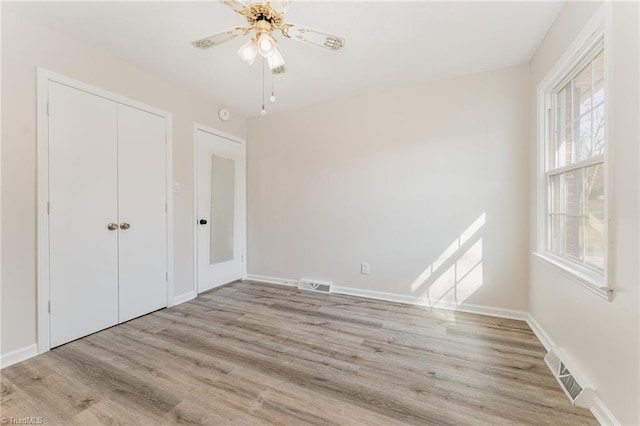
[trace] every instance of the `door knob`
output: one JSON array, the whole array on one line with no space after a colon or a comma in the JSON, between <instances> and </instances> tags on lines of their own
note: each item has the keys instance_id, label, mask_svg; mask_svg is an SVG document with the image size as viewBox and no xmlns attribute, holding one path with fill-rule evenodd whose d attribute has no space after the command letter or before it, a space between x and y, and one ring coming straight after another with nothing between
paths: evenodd
<instances>
[{"instance_id":1,"label":"door knob","mask_svg":"<svg viewBox=\"0 0 640 426\"><path fill-rule=\"evenodd\" d=\"M126 230L130 228L130 224L129 224L125 222L124 222L120 224L120 228L123 230Z\"/></svg>"},{"instance_id":2,"label":"door knob","mask_svg":"<svg viewBox=\"0 0 640 426\"><path fill-rule=\"evenodd\" d=\"M118 225L115 223L110 223L107 225L107 229L111 231L116 230L118 229Z\"/></svg>"},{"instance_id":3,"label":"door knob","mask_svg":"<svg viewBox=\"0 0 640 426\"><path fill-rule=\"evenodd\" d=\"M200 219L199 222L201 225L205 225L207 224L207 220L203 219Z\"/></svg>"}]
</instances>

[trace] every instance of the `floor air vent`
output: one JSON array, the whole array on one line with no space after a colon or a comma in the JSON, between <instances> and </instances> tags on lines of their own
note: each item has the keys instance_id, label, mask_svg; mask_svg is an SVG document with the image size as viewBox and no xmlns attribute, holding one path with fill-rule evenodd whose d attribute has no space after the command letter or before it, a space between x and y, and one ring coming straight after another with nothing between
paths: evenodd
<instances>
[{"instance_id":1,"label":"floor air vent","mask_svg":"<svg viewBox=\"0 0 640 426\"><path fill-rule=\"evenodd\" d=\"M320 281L308 279L301 279L298 283L298 289L301 290L311 291L323 293L331 293L331 289L332 283L330 282Z\"/></svg>"},{"instance_id":2,"label":"floor air vent","mask_svg":"<svg viewBox=\"0 0 640 426\"><path fill-rule=\"evenodd\" d=\"M585 408L590 408L596 391L582 378L576 376L574 369L570 369L562 359L566 359L566 356L562 350L556 349L552 349L545 357L545 361L563 390L573 404Z\"/></svg>"}]
</instances>

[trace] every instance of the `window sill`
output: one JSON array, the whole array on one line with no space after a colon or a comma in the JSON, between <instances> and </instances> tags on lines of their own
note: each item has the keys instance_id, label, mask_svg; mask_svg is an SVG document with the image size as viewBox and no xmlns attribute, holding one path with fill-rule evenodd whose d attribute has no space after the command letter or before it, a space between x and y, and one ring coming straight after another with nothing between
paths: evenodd
<instances>
[{"instance_id":1,"label":"window sill","mask_svg":"<svg viewBox=\"0 0 640 426\"><path fill-rule=\"evenodd\" d=\"M539 259L549 264L569 278L576 282L590 291L608 301L612 301L613 289L607 286L605 278L589 271L575 267L562 259L549 253L544 253L534 252L533 255Z\"/></svg>"}]
</instances>

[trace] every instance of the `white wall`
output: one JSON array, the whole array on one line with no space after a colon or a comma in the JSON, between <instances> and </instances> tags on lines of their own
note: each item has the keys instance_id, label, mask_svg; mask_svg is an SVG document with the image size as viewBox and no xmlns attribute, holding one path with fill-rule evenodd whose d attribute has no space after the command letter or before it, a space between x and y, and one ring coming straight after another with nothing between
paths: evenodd
<instances>
[{"instance_id":1,"label":"white wall","mask_svg":"<svg viewBox=\"0 0 640 426\"><path fill-rule=\"evenodd\" d=\"M613 160L611 168L614 187L611 196L612 227L611 238L614 257L611 265L615 276L616 297L612 302L607 302L583 288L537 258L530 257L530 312L555 343L566 350L577 365L595 385L603 402L621 423L627 425L640 425L639 366L640 362L639 339L639 242L638 145L639 137L638 118L640 114L638 101L639 87L639 43L638 2L612 2L613 11L612 34L612 91L608 94L613 116L611 121ZM531 123L536 121L536 87L601 5L601 3L567 2L530 63L531 77ZM530 160L532 189L531 216L531 251L535 250L536 128L531 126Z\"/></svg>"},{"instance_id":2,"label":"white wall","mask_svg":"<svg viewBox=\"0 0 640 426\"><path fill-rule=\"evenodd\" d=\"M245 137L246 119L235 115L226 124L217 119L217 105L182 89L178 86L74 39L65 36L3 7L2 14L2 276L1 298L2 316L2 355L36 342L36 242L36 66L40 66L127 97L173 113L174 180L181 184L182 191L174 196L174 248L175 294L180 295L193 290L193 216L192 209L193 167L193 122L196 121L241 137Z\"/></svg>"},{"instance_id":3,"label":"white wall","mask_svg":"<svg viewBox=\"0 0 640 426\"><path fill-rule=\"evenodd\" d=\"M527 310L528 138L528 65L524 65L496 71L439 81L316 105L248 120L248 274L296 279L307 277L332 281L334 285L407 296L439 298L452 286L457 284L458 302L519 310ZM360 262L370 262L371 275L360 275ZM455 246L460 236L469 239L459 248ZM453 290L443 297L452 301Z\"/></svg>"}]
</instances>

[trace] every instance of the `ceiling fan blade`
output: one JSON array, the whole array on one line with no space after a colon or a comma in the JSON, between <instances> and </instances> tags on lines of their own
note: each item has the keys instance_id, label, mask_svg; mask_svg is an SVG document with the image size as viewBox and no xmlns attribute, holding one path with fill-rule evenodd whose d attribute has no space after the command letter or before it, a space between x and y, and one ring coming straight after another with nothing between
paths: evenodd
<instances>
[{"instance_id":1,"label":"ceiling fan blade","mask_svg":"<svg viewBox=\"0 0 640 426\"><path fill-rule=\"evenodd\" d=\"M247 34L252 28L237 27L236 29L229 30L192 42L193 45L198 48L205 49L213 47L237 37L241 35Z\"/></svg>"},{"instance_id":2,"label":"ceiling fan blade","mask_svg":"<svg viewBox=\"0 0 640 426\"><path fill-rule=\"evenodd\" d=\"M223 3L230 7L235 11L238 13L243 14L243 12L246 7L247 6L240 1L238 0L219 0Z\"/></svg>"},{"instance_id":3,"label":"ceiling fan blade","mask_svg":"<svg viewBox=\"0 0 640 426\"><path fill-rule=\"evenodd\" d=\"M272 8L273 9L277 12L282 13L280 14L285 14L289 8L291 3L294 0L270 0L269 3Z\"/></svg>"},{"instance_id":4,"label":"ceiling fan blade","mask_svg":"<svg viewBox=\"0 0 640 426\"><path fill-rule=\"evenodd\" d=\"M281 28L280 28L284 36L292 39L310 44L333 51L338 52L343 49L345 42L344 38L307 28L294 24L283 24Z\"/></svg>"}]
</instances>

